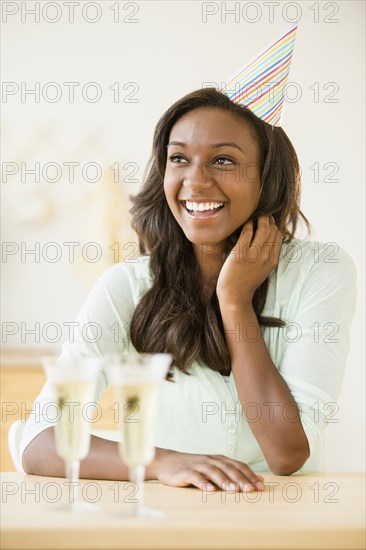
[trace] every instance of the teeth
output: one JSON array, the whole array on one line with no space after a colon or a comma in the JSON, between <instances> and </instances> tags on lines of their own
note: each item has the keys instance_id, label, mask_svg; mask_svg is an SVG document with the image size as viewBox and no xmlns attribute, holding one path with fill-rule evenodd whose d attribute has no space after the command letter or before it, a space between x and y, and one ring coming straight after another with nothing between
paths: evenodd
<instances>
[{"instance_id":1,"label":"teeth","mask_svg":"<svg viewBox=\"0 0 366 550\"><path fill-rule=\"evenodd\" d=\"M187 201L186 202L186 206L187 210L194 211L200 211L213 210L223 206L223 203L212 202L202 203L198 203Z\"/></svg>"}]
</instances>

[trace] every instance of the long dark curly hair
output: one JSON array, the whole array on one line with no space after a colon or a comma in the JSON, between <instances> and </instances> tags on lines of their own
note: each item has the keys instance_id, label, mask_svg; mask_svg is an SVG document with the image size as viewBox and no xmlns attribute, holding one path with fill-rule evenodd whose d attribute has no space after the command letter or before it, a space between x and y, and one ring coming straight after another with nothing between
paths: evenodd
<instances>
[{"instance_id":1,"label":"long dark curly hair","mask_svg":"<svg viewBox=\"0 0 366 550\"><path fill-rule=\"evenodd\" d=\"M130 340L138 352L168 352L173 355L175 367L188 374L193 361L200 360L213 370L228 374L231 369L230 355L227 347L218 299L214 290L208 302L202 299L203 281L193 250L192 244L186 237L171 212L166 199L163 186L167 157L167 146L172 127L183 115L195 109L205 107L218 108L235 113L249 124L259 149L261 194L258 206L251 218L255 220L260 216L272 214L285 242L289 242L294 238L299 218L302 218L309 234L310 224L300 209L300 174L298 158L292 144L282 128L268 125L253 114L248 108L233 103L227 96L213 88L206 88L190 93L172 105L159 120L154 133L152 154L144 176L144 183L140 192L131 198L132 227L138 233L140 253L149 255L153 285L141 299L134 312L130 327ZM257 289L253 298L253 305L260 326L284 326L284 322L280 319L260 316L266 301L268 286L268 277ZM225 250L227 255L239 238L242 225L227 240Z\"/></svg>"}]
</instances>

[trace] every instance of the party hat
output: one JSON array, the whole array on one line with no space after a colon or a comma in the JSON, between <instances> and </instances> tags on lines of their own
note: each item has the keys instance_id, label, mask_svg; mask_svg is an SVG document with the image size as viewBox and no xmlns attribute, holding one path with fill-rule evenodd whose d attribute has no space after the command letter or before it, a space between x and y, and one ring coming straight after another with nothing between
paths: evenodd
<instances>
[{"instance_id":1,"label":"party hat","mask_svg":"<svg viewBox=\"0 0 366 550\"><path fill-rule=\"evenodd\" d=\"M226 83L220 90L232 101L246 106L258 117L272 126L281 126L284 102L284 93L292 57L297 26L294 25L263 50L254 60Z\"/></svg>"}]
</instances>

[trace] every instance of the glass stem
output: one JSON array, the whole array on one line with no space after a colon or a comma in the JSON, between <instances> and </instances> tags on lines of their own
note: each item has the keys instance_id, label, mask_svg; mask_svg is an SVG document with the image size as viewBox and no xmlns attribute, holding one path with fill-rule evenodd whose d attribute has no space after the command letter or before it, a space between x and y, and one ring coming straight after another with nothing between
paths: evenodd
<instances>
[{"instance_id":1,"label":"glass stem","mask_svg":"<svg viewBox=\"0 0 366 550\"><path fill-rule=\"evenodd\" d=\"M79 501L79 477L80 461L75 460L66 463L66 476L71 484L70 489L70 500L71 504Z\"/></svg>"},{"instance_id":2,"label":"glass stem","mask_svg":"<svg viewBox=\"0 0 366 550\"><path fill-rule=\"evenodd\" d=\"M130 481L136 484L136 493L134 496L135 499L138 499L134 502L133 511L133 515L139 515L139 513L144 504L144 490L145 470L145 466L135 466L129 468L129 477Z\"/></svg>"}]
</instances>

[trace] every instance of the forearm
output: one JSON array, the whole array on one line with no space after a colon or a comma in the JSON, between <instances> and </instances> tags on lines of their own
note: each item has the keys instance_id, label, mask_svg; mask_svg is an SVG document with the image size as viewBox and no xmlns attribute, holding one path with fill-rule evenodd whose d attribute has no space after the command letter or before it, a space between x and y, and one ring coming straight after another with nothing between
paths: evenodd
<instances>
[{"instance_id":1,"label":"forearm","mask_svg":"<svg viewBox=\"0 0 366 550\"><path fill-rule=\"evenodd\" d=\"M219 455L208 455L180 452L168 449L156 448L155 457L151 465L147 465L145 479L156 479L165 484L178 487L193 486L206 491L209 483L221 490L232 490L232 484L235 490L248 491L264 490L264 478L256 474L244 463ZM114 480L128 480L128 471L121 461L118 454L118 443L96 437L92 437L90 452L87 458L81 462L80 478ZM53 428L49 428L39 434L28 446L24 452L23 459L23 465L27 473L48 476L63 477L65 468L62 460L58 457L54 445Z\"/></svg>"},{"instance_id":2,"label":"forearm","mask_svg":"<svg viewBox=\"0 0 366 550\"><path fill-rule=\"evenodd\" d=\"M252 305L238 307L220 307L225 329L226 338L231 358L231 365L240 401L248 422L261 448L269 466L274 473L285 474L292 473L300 468L309 456L309 450L307 438L303 429L297 406L286 384L272 361L262 336L255 312Z\"/></svg>"},{"instance_id":3,"label":"forearm","mask_svg":"<svg viewBox=\"0 0 366 550\"><path fill-rule=\"evenodd\" d=\"M91 436L90 449L87 457L81 461L80 468L80 478L91 479L120 480L128 480L128 469L122 462L119 454L117 442L104 439L95 436ZM57 454L54 441L53 427L44 430L34 438L25 450L23 454L23 466L27 474L61 477L65 477L65 466L63 461ZM156 449L155 457L152 463L146 467L145 479L156 479L156 465L161 455L166 450Z\"/></svg>"}]
</instances>

